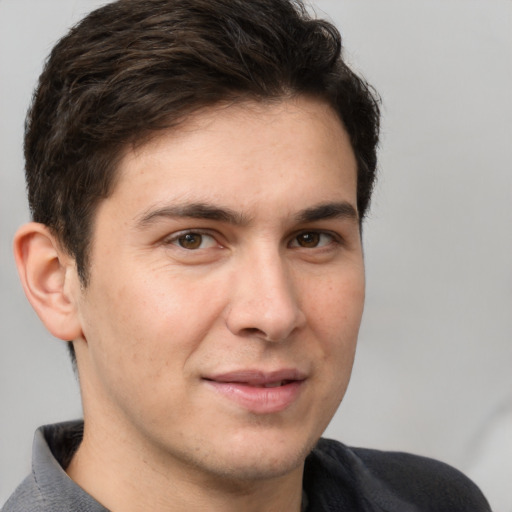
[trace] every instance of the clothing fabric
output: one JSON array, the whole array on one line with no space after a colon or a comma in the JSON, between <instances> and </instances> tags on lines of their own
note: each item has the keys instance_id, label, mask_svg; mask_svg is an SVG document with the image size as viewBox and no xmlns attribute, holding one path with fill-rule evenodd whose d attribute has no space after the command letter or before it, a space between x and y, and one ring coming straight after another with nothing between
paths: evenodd
<instances>
[{"instance_id":1,"label":"clothing fabric","mask_svg":"<svg viewBox=\"0 0 512 512\"><path fill-rule=\"evenodd\" d=\"M309 512L490 512L490 507L479 489L464 475L450 466L434 460L409 454L348 447L336 441L321 439L306 460L303 485L304 497L304 509ZM44 426L36 431L33 449L32 471L5 504L1 512L109 512L105 508L70 479L64 471L83 438L83 422L69 422L61 424Z\"/></svg>"}]
</instances>

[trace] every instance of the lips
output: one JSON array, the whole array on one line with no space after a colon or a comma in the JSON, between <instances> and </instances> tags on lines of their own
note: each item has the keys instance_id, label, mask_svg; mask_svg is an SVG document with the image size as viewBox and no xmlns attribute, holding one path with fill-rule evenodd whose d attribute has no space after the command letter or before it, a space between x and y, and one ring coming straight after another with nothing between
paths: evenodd
<instances>
[{"instance_id":1,"label":"lips","mask_svg":"<svg viewBox=\"0 0 512 512\"><path fill-rule=\"evenodd\" d=\"M295 369L283 369L278 371L266 372L255 370L245 370L213 375L204 377L204 382L223 397L236 405L256 414L268 414L280 412L291 406L298 398L304 386L306 375Z\"/></svg>"}]
</instances>

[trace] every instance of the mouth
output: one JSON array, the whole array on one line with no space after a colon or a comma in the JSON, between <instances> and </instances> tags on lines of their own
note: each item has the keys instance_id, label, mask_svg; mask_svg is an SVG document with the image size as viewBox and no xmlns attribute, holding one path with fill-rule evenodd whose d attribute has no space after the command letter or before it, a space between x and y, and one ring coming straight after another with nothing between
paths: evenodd
<instances>
[{"instance_id":1,"label":"mouth","mask_svg":"<svg viewBox=\"0 0 512 512\"><path fill-rule=\"evenodd\" d=\"M292 382L294 381L285 380L281 380L283 381L278 381L264 384L259 386L254 386L257 387L270 388L279 387L287 384Z\"/></svg>"},{"instance_id":2,"label":"mouth","mask_svg":"<svg viewBox=\"0 0 512 512\"><path fill-rule=\"evenodd\" d=\"M280 412L290 407L298 400L306 381L306 375L294 369L286 369L272 372L264 372L256 370L246 370L208 376L203 378L204 382L224 398L236 406L257 414L268 414Z\"/></svg>"}]
</instances>

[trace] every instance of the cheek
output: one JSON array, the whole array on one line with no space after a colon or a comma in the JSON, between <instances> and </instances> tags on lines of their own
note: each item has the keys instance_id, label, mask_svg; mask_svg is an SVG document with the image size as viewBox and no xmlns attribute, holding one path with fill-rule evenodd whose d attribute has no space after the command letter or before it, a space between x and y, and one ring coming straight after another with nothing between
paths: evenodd
<instances>
[{"instance_id":1,"label":"cheek","mask_svg":"<svg viewBox=\"0 0 512 512\"><path fill-rule=\"evenodd\" d=\"M157 367L166 368L171 365L184 364L187 358L199 345L222 309L220 288L207 280L192 280L181 277L172 272L144 273L131 272L129 280L119 280L113 279L97 284L88 301L93 309L88 315L89 333L100 346L97 354L107 354L124 365L138 365L138 374L148 368L148 372L154 372ZM218 293L208 293L213 288ZM87 339L92 343L93 339Z\"/></svg>"},{"instance_id":2,"label":"cheek","mask_svg":"<svg viewBox=\"0 0 512 512\"><path fill-rule=\"evenodd\" d=\"M315 288L315 292L308 295L310 315L310 323L315 331L319 332L322 338L327 342L331 341L335 345L339 345L340 339L350 344L356 341L364 307L365 291L364 273L360 271L345 275L336 276L324 280L319 286Z\"/></svg>"},{"instance_id":3,"label":"cheek","mask_svg":"<svg viewBox=\"0 0 512 512\"><path fill-rule=\"evenodd\" d=\"M313 413L319 422L319 436L327 426L344 396L351 376L364 300L364 278L354 276L354 278L333 280L323 286L321 292L312 298L311 304L309 325L313 334L313 342L308 344L308 355L314 355L315 366L314 377L316 395L313 402L315 409Z\"/></svg>"},{"instance_id":4,"label":"cheek","mask_svg":"<svg viewBox=\"0 0 512 512\"><path fill-rule=\"evenodd\" d=\"M341 275L336 279L332 279L317 289L315 294L310 297L310 307L309 324L317 341L318 359L327 385L335 395L343 394L348 383L352 369L364 303L364 272L356 272L345 276Z\"/></svg>"}]
</instances>

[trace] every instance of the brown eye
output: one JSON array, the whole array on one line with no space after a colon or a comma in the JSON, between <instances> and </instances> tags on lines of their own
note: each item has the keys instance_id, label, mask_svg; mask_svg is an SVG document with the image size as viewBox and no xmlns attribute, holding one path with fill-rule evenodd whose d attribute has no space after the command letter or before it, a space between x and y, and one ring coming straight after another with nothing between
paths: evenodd
<instances>
[{"instance_id":1,"label":"brown eye","mask_svg":"<svg viewBox=\"0 0 512 512\"><path fill-rule=\"evenodd\" d=\"M195 231L183 231L172 235L164 241L166 244L179 247L183 249L191 251L198 250L209 249L220 246L215 237L209 234Z\"/></svg>"},{"instance_id":2,"label":"brown eye","mask_svg":"<svg viewBox=\"0 0 512 512\"><path fill-rule=\"evenodd\" d=\"M320 233L314 232L307 232L299 234L296 238L297 242L299 246L307 248L313 248L318 246L320 239Z\"/></svg>"},{"instance_id":3,"label":"brown eye","mask_svg":"<svg viewBox=\"0 0 512 512\"><path fill-rule=\"evenodd\" d=\"M313 249L327 246L333 243L336 239L332 234L324 232L310 231L312 232L303 232L295 236L291 241L290 246L295 247Z\"/></svg>"},{"instance_id":4,"label":"brown eye","mask_svg":"<svg viewBox=\"0 0 512 512\"><path fill-rule=\"evenodd\" d=\"M188 233L179 237L177 240L180 246L186 249L192 250L200 248L203 240L203 236L198 233Z\"/></svg>"}]
</instances>

